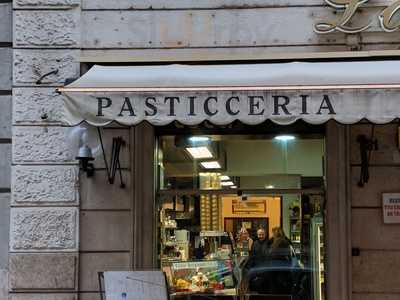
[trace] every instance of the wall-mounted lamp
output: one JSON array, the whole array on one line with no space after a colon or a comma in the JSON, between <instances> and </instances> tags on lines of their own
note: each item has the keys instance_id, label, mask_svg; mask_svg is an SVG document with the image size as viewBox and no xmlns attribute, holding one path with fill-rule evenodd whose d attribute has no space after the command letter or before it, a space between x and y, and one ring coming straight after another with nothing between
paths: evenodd
<instances>
[{"instance_id":1,"label":"wall-mounted lamp","mask_svg":"<svg viewBox=\"0 0 400 300\"><path fill-rule=\"evenodd\" d=\"M91 149L87 144L83 145L79 148L78 155L75 159L79 161L80 168L87 174L87 177L92 177L94 174L94 165L89 162L94 160Z\"/></svg>"},{"instance_id":2,"label":"wall-mounted lamp","mask_svg":"<svg viewBox=\"0 0 400 300\"><path fill-rule=\"evenodd\" d=\"M86 173L87 177L93 177L95 172L94 164L90 161L94 161L101 151L107 173L107 179L110 184L114 183L117 172L119 173L120 181L120 187L124 189L125 185L122 175L120 159L121 148L126 145L126 144L122 137L113 137L111 151L111 156L109 160L107 159L105 151L101 129L97 127L98 141L100 141L100 145L98 144L93 145L93 138L89 143L89 130L92 136L95 135L92 128L84 126L78 126L70 129L70 132L68 136L68 143L72 152L78 152L78 155L74 158L79 161L79 165L81 170Z\"/></svg>"}]
</instances>

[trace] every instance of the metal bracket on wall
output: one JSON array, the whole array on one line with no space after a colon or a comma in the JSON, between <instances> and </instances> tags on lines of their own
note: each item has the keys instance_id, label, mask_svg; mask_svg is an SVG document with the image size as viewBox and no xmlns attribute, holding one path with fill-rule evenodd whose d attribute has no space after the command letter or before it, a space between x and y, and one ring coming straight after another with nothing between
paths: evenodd
<instances>
[{"instance_id":1,"label":"metal bracket on wall","mask_svg":"<svg viewBox=\"0 0 400 300\"><path fill-rule=\"evenodd\" d=\"M365 184L368 183L369 179L369 167L371 155L372 150L378 150L378 143L377 139L374 139L374 124L372 127L371 136L372 137L368 138L364 135L358 135L357 138L357 142L359 143L360 149L361 167L360 174L360 178L358 184L359 187L364 187Z\"/></svg>"},{"instance_id":2,"label":"metal bracket on wall","mask_svg":"<svg viewBox=\"0 0 400 300\"><path fill-rule=\"evenodd\" d=\"M40 76L40 77L36 82L36 84L41 84L44 82L42 82L44 78L46 78L48 76L53 75L57 75L59 70L58 69L54 69L56 70L53 70Z\"/></svg>"}]
</instances>

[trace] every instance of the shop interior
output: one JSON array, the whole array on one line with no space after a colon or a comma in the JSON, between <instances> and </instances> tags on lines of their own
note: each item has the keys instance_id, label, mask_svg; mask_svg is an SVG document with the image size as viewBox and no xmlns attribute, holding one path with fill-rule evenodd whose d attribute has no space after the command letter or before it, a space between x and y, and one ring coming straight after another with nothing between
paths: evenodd
<instances>
[{"instance_id":1,"label":"shop interior","mask_svg":"<svg viewBox=\"0 0 400 300\"><path fill-rule=\"evenodd\" d=\"M279 295L284 299L305 299L320 300L324 299L324 199L324 159L325 147L323 134L209 134L200 134L161 135L158 139L157 162L159 263L167 276L171 297L178 298L190 295L234 298L238 296L262 294L265 299ZM285 252L273 252L279 239L285 239ZM258 245L265 243L262 262L256 262Z\"/></svg>"}]
</instances>

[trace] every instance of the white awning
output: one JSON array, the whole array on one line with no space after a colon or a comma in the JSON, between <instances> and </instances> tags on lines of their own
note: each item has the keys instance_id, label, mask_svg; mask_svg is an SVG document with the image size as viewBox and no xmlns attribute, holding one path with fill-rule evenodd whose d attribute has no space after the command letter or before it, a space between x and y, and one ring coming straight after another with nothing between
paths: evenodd
<instances>
[{"instance_id":1,"label":"white awning","mask_svg":"<svg viewBox=\"0 0 400 300\"><path fill-rule=\"evenodd\" d=\"M269 119L280 124L288 124L300 119L313 124L321 124L332 118L342 123L354 123L366 118L375 123L386 123L400 116L400 61L371 61L367 62L291 63L269 64L201 65L122 66L94 66L80 78L60 90L66 95L65 110L65 119L68 124L74 125L84 121L97 126L102 126L114 121L127 125L133 125L145 120L155 125L164 125L176 120L184 124L193 125L207 120L215 124L227 124L235 120L248 124L257 124Z\"/></svg>"}]
</instances>

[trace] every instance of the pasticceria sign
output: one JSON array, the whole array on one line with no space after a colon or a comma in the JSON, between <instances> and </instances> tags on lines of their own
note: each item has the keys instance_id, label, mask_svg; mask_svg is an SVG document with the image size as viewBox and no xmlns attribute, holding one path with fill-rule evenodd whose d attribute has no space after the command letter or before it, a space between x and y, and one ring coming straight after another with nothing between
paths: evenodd
<instances>
[{"instance_id":1,"label":"pasticceria sign","mask_svg":"<svg viewBox=\"0 0 400 300\"><path fill-rule=\"evenodd\" d=\"M329 22L322 22L318 23L314 26L314 30L318 33L328 33L336 31L340 31L346 33L356 33L364 31L371 26L371 20L367 21L365 25L361 26L354 26L349 25L352 19L356 13L359 8L370 0L325 0L326 3L332 7L339 10L345 10L341 16L338 20ZM396 0L390 5L384 8L378 16L379 22L382 29L387 32L392 32L400 29L400 20L394 20L396 12L400 9L400 0Z\"/></svg>"}]
</instances>

